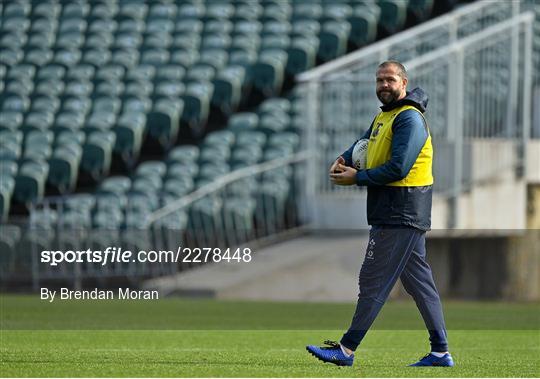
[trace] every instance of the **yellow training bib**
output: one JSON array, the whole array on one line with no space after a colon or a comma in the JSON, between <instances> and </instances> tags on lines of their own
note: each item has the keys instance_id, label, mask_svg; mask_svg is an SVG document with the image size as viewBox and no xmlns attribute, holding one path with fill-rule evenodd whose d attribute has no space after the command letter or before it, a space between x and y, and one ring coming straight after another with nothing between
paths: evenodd
<instances>
[{"instance_id":1,"label":"yellow training bib","mask_svg":"<svg viewBox=\"0 0 540 379\"><path fill-rule=\"evenodd\" d=\"M414 106L409 105L405 105L386 112L382 112L378 114L374 121L368 145L367 154L367 169L375 168L389 161L391 157L391 147L393 135L392 124L399 113L411 109L420 113ZM428 137L420 153L407 176L399 181L387 184L389 186L395 186L410 187L432 185L434 180L432 173L433 147L432 149L431 137L428 128Z\"/></svg>"}]
</instances>

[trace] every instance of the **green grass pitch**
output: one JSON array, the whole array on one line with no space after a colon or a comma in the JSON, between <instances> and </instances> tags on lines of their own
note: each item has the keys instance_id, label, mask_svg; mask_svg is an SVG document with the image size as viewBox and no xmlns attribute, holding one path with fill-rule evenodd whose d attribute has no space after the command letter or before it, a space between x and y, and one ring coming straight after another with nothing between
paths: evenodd
<instances>
[{"instance_id":1,"label":"green grass pitch","mask_svg":"<svg viewBox=\"0 0 540 379\"><path fill-rule=\"evenodd\" d=\"M0 376L110 377L512 377L540 377L540 304L524 304L476 302L445 302L445 313L448 325L451 350L457 365L453 368L411 368L405 367L428 351L427 334L414 304L409 302L388 302L357 352L353 368L341 368L318 361L305 351L305 344L317 344L326 339L338 339L349 322L355 304L246 302L170 299L155 301L59 301L48 303L37 300L37 296L19 296L5 295L0 297Z\"/></svg>"}]
</instances>

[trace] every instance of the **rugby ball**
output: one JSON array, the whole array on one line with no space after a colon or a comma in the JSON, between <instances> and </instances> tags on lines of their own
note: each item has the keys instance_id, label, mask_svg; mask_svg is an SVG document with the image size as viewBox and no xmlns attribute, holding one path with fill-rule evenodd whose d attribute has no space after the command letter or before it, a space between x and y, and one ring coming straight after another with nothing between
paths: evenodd
<instances>
[{"instance_id":1,"label":"rugby ball","mask_svg":"<svg viewBox=\"0 0 540 379\"><path fill-rule=\"evenodd\" d=\"M359 139L353 148L352 157L352 166L358 170L365 170L367 166L367 159L368 139Z\"/></svg>"}]
</instances>

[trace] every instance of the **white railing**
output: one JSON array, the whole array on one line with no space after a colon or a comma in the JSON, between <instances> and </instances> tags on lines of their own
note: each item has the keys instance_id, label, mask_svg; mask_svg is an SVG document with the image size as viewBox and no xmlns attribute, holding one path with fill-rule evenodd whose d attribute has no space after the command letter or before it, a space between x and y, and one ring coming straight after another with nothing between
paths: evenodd
<instances>
[{"instance_id":1,"label":"white railing","mask_svg":"<svg viewBox=\"0 0 540 379\"><path fill-rule=\"evenodd\" d=\"M308 163L310 183L315 189L310 202L316 204L329 200L329 196L345 198L364 195L357 188L332 186L328 179L327 171L329 164L363 134L378 111L374 79L377 65L384 59L400 59L394 49L411 37L412 45L423 44L412 37L417 36L421 39L436 24L460 26L463 20L476 32L456 39L408 60L402 60L409 72L410 88L421 86L430 97L426 115L434 141L436 155L434 171L436 178L435 191L452 200L476 184L494 180L501 176L516 175L520 178L524 173L527 142L531 132L532 52L532 28L534 17L531 12L515 13L516 3L490 2L495 8L508 6L514 16L480 29L470 26L471 19L482 20L480 17L460 11L379 43L323 67L299 76L305 88L309 128L304 139L308 146L313 145L318 136L325 135L329 141L328 147ZM477 3L482 15L490 10Z\"/></svg>"}]
</instances>

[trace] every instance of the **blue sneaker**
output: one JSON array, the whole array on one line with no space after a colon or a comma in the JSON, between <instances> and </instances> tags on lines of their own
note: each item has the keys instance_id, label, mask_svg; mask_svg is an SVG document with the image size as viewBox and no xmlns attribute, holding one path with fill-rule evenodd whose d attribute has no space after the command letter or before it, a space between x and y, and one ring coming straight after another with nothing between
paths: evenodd
<instances>
[{"instance_id":1,"label":"blue sneaker","mask_svg":"<svg viewBox=\"0 0 540 379\"><path fill-rule=\"evenodd\" d=\"M451 355L447 352L445 355L439 358L432 354L428 354L415 363L408 366L418 367L421 366L429 366L450 367L454 367L454 362Z\"/></svg>"},{"instance_id":2,"label":"blue sneaker","mask_svg":"<svg viewBox=\"0 0 540 379\"><path fill-rule=\"evenodd\" d=\"M325 344L330 346L328 347L319 347L311 345L306 346L306 350L310 353L315 357L324 362L328 362L340 366L352 366L354 361L354 354L352 354L348 357L343 353L338 343L333 341L324 341Z\"/></svg>"}]
</instances>

